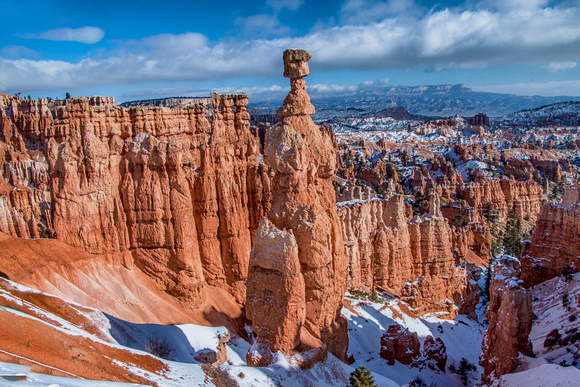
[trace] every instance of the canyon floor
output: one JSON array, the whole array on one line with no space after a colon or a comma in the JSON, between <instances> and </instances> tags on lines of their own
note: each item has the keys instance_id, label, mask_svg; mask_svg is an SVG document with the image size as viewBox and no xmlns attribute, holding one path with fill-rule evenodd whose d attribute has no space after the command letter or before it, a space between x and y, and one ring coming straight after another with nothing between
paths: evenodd
<instances>
[{"instance_id":1,"label":"canyon floor","mask_svg":"<svg viewBox=\"0 0 580 387\"><path fill-rule=\"evenodd\" d=\"M126 386L140 384L167 386L197 385L282 386L326 386L347 385L350 373L361 364L372 371L376 383L380 386L401 386L419 378L428 385L463 386L459 375L449 371L449 364L457 366L462 358L475 365L481 351L481 342L486 326L461 315L450 321L430 314L421 318L409 316L395 301L371 302L350 294L345 298L343 313L349 320L349 351L356 361L348 366L333 356L306 371L291 364L289 358L277 352L275 363L268 367L248 367L244 358L251 344L234 333L227 345L227 359L224 365L213 367L199 364L194 357L205 350L217 348L219 334L227 331L226 327L210 327L191 324L176 325L136 324L118 318L0 278L0 303L2 310L2 332L3 348L0 352L0 375L27 374L26 380L15 385L50 386ZM580 274L576 274L568 281L559 277L533 287L535 320L530 336L537 354L537 358L525 358L524 364L516 373L505 375L494 383L498 386L575 386L580 375L578 368L568 366L574 361L574 352L560 345L545 349L543 344L549 332L555 329L568 332L578 326L570 318L578 314L580 294ZM447 347L448 365L446 373L400 364L389 366L379 356L381 335L393 323L417 333L421 340L430 335L441 338ZM115 376L132 379L135 383L108 382L82 379L76 374L82 369L84 373L89 361L109 374L108 379ZM164 343L173 361L153 356L144 349L153 338ZM47 345L43 348L28 348L18 345L17 340L29 340L36 336L35 345ZM469 373L468 385L475 385L482 371L478 365L476 370ZM66 370L57 368L59 356ZM0 379L0 385L14 385L6 380ZM14 341L14 354L10 349L9 341ZM24 327L31 332L22 337ZM99 376L97 369L92 375ZM567 297L571 302L562 302Z\"/></svg>"}]
</instances>

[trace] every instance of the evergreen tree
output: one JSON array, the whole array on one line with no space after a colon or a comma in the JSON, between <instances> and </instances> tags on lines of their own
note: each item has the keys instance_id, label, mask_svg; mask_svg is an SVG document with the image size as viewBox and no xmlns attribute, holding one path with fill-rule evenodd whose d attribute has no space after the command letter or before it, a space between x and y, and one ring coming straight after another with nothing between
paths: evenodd
<instances>
[{"instance_id":1,"label":"evergreen tree","mask_svg":"<svg viewBox=\"0 0 580 387\"><path fill-rule=\"evenodd\" d=\"M522 237L523 235L521 219L515 217L512 211L508 214L508 218L503 238L503 244L505 253L519 258L523 246Z\"/></svg>"},{"instance_id":2,"label":"evergreen tree","mask_svg":"<svg viewBox=\"0 0 580 387\"><path fill-rule=\"evenodd\" d=\"M472 371L476 371L476 366L470 363L464 358L462 358L460 362L459 368L457 369L457 373L465 386L467 384L469 380L469 373Z\"/></svg>"},{"instance_id":3,"label":"evergreen tree","mask_svg":"<svg viewBox=\"0 0 580 387\"><path fill-rule=\"evenodd\" d=\"M354 370L350 375L349 382L350 382L350 386L355 387L378 387L374 380L374 379L371 373L365 366L361 365Z\"/></svg>"},{"instance_id":4,"label":"evergreen tree","mask_svg":"<svg viewBox=\"0 0 580 387\"><path fill-rule=\"evenodd\" d=\"M492 278L493 270L493 263L491 258L489 261L489 266L486 275L484 289L484 294L487 300L490 300L490 286Z\"/></svg>"}]
</instances>

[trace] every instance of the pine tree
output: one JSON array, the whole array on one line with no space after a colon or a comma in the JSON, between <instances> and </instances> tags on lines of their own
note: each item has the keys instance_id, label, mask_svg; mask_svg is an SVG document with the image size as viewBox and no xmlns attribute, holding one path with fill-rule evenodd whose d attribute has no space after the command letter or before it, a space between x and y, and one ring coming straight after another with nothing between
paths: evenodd
<instances>
[{"instance_id":1,"label":"pine tree","mask_svg":"<svg viewBox=\"0 0 580 387\"><path fill-rule=\"evenodd\" d=\"M361 365L354 370L350 375L349 382L350 382L350 386L355 387L378 387L374 380L374 379L371 373L365 366Z\"/></svg>"},{"instance_id":2,"label":"pine tree","mask_svg":"<svg viewBox=\"0 0 580 387\"><path fill-rule=\"evenodd\" d=\"M522 239L523 235L521 219L518 218L516 219L512 211L508 215L508 219L506 223L506 226L503 238L503 244L505 253L519 258L523 245Z\"/></svg>"},{"instance_id":3,"label":"pine tree","mask_svg":"<svg viewBox=\"0 0 580 387\"><path fill-rule=\"evenodd\" d=\"M493 259L489 259L489 266L486 275L484 289L484 294L487 300L490 300L490 288L493 272Z\"/></svg>"},{"instance_id":4,"label":"pine tree","mask_svg":"<svg viewBox=\"0 0 580 387\"><path fill-rule=\"evenodd\" d=\"M460 378L465 386L467 384L469 380L469 373L472 371L476 371L476 366L470 363L464 358L462 358L460 362L459 368L457 370L457 374L460 375Z\"/></svg>"}]
</instances>

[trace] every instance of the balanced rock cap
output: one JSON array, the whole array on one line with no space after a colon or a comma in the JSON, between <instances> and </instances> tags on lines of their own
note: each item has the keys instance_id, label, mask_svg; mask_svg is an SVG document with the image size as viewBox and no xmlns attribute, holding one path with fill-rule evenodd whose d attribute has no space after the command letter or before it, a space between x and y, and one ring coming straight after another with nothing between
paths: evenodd
<instances>
[{"instance_id":1,"label":"balanced rock cap","mask_svg":"<svg viewBox=\"0 0 580 387\"><path fill-rule=\"evenodd\" d=\"M288 49L283 53L284 67L284 77L294 79L301 78L309 74L309 69L307 61L311 59L311 55L308 51L300 49Z\"/></svg>"}]
</instances>

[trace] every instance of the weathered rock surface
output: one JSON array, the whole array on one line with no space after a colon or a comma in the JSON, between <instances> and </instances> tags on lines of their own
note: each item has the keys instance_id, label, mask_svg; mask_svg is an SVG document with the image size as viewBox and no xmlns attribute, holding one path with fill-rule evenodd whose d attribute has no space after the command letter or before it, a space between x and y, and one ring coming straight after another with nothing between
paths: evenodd
<instances>
[{"instance_id":1,"label":"weathered rock surface","mask_svg":"<svg viewBox=\"0 0 580 387\"><path fill-rule=\"evenodd\" d=\"M230 339L230 333L227 331L218 334L217 337L218 341L217 345L215 349L204 349L200 350L198 354L195 358L195 360L201 363L206 364L213 366L221 365L225 363L227 359L227 344Z\"/></svg>"},{"instance_id":2,"label":"weathered rock surface","mask_svg":"<svg viewBox=\"0 0 580 387\"><path fill-rule=\"evenodd\" d=\"M253 323L254 333L275 352L279 350L288 353L300 343L300 332L305 320L305 296L304 277L300 270L299 249L294 236L291 231L277 229L270 221L264 218L261 222L255 236L254 245L250 258L250 264L247 287L246 315Z\"/></svg>"},{"instance_id":3,"label":"weathered rock surface","mask_svg":"<svg viewBox=\"0 0 580 387\"><path fill-rule=\"evenodd\" d=\"M332 138L326 130L315 125L310 117L314 112L305 89L304 76L308 75L307 61L311 55L302 50L287 50L284 54L284 74L291 79L291 90L278 112L281 124L270 129L266 134L264 154L265 162L273 172L271 209L268 214L268 222L261 223L252 252L250 276L247 283L264 280L266 287L249 286L246 303L250 306L248 315L261 343L266 342L270 350L280 349L287 351L291 349L302 351L318 348L323 355L327 350L345 361L348 344L347 321L340 313L345 289L345 277L346 267L340 221L337 215L334 190L331 179L336 169L336 155ZM267 310L281 312L281 316L271 317L256 311ZM279 290L273 289L275 278L280 278ZM303 294L299 289L303 285Z\"/></svg>"},{"instance_id":4,"label":"weathered rock surface","mask_svg":"<svg viewBox=\"0 0 580 387\"><path fill-rule=\"evenodd\" d=\"M0 230L16 236L33 237L48 233L71 245L102 256L110 263L131 268L135 266L156 280L159 288L197 308L204 304L204 285L218 286L232 293L241 304L245 299L245 283L253 234L258 225L258 221L269 208L269 178L267 168L256 162L257 151L254 137L248 129L247 95L213 95L214 112L210 123L201 105L182 106L174 109L134 107L127 109L114 106L112 100L102 97L80 98L51 102L21 100L11 96L0 99L0 132L8 150L4 152L4 180L0 202Z\"/></svg>"},{"instance_id":5,"label":"weathered rock surface","mask_svg":"<svg viewBox=\"0 0 580 387\"><path fill-rule=\"evenodd\" d=\"M416 332L411 332L397 324L398 325L390 325L386 332L381 336L380 343L381 347L380 352L380 357L386 359L388 365L394 365L396 360L403 364L410 365L420 356L420 343Z\"/></svg>"},{"instance_id":6,"label":"weathered rock surface","mask_svg":"<svg viewBox=\"0 0 580 387\"><path fill-rule=\"evenodd\" d=\"M560 205L546 203L542 206L533 232L529 242L525 244L521 254L522 272L522 279L526 288L560 275L566 270L571 274L580 271L580 191L577 186L567 188L563 199Z\"/></svg>"},{"instance_id":7,"label":"weathered rock surface","mask_svg":"<svg viewBox=\"0 0 580 387\"><path fill-rule=\"evenodd\" d=\"M441 338L435 338L429 334L423 342L423 346L421 352L423 362L431 369L433 370L437 369L443 372L445 372L447 361L448 355L447 357L446 346Z\"/></svg>"},{"instance_id":8,"label":"weathered rock surface","mask_svg":"<svg viewBox=\"0 0 580 387\"><path fill-rule=\"evenodd\" d=\"M462 299L459 313L466 315L473 320L477 320L476 309L478 303L479 303L481 295L481 290L479 286L479 282L481 275L481 267L471 262L466 262L466 290Z\"/></svg>"},{"instance_id":9,"label":"weathered rock surface","mask_svg":"<svg viewBox=\"0 0 580 387\"><path fill-rule=\"evenodd\" d=\"M482 352L480 356L480 365L485 369L481 379L487 383L491 378L513 372L519 364L519 353L529 356L534 355L529 337L532 326L533 313L532 308L532 296L522 287L520 278L521 268L519 260L505 255L494 267L494 272L490 287L490 302L485 314L489 324L484 336L482 346Z\"/></svg>"},{"instance_id":10,"label":"weathered rock surface","mask_svg":"<svg viewBox=\"0 0 580 387\"><path fill-rule=\"evenodd\" d=\"M452 253L451 233L447 221L439 210L439 200L436 194L431 196L429 213L422 216L411 217L402 195L395 195L386 200L375 199L364 202L355 202L339 203L339 215L342 222L348 267L346 279L348 289L357 290L361 288L371 289L374 281L377 286L399 296L420 314L432 311L447 311L452 318L456 312L453 302L459 307L466 290L465 270L455 265L455 259Z\"/></svg>"}]
</instances>

